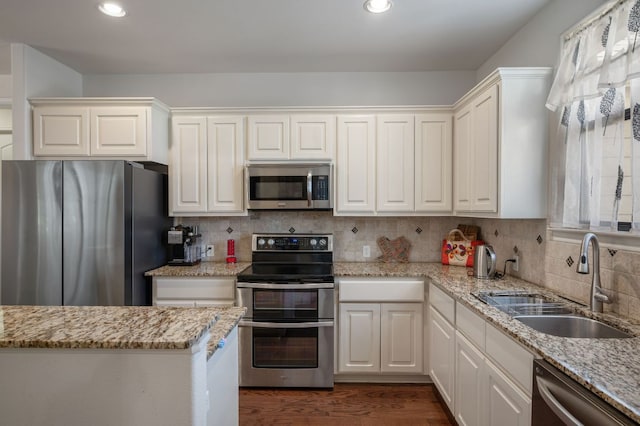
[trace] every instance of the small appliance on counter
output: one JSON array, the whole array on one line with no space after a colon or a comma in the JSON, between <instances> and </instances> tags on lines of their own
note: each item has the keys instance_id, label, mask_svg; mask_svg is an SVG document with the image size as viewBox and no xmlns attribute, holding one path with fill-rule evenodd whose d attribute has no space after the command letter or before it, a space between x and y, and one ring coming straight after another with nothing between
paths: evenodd
<instances>
[{"instance_id":1,"label":"small appliance on counter","mask_svg":"<svg viewBox=\"0 0 640 426\"><path fill-rule=\"evenodd\" d=\"M201 236L198 232L198 226L193 226L177 225L170 228L168 232L169 258L168 264L172 266L191 266L200 263L201 259L201 249L200 245L196 243Z\"/></svg>"},{"instance_id":2,"label":"small appliance on counter","mask_svg":"<svg viewBox=\"0 0 640 426\"><path fill-rule=\"evenodd\" d=\"M480 279L491 279L495 277L496 271L496 254L492 246L484 244L476 246L474 254L473 273L473 277Z\"/></svg>"},{"instance_id":3,"label":"small appliance on counter","mask_svg":"<svg viewBox=\"0 0 640 426\"><path fill-rule=\"evenodd\" d=\"M237 258L235 256L235 241L236 240L231 239L227 240L227 252L226 263L235 263L237 262Z\"/></svg>"}]
</instances>

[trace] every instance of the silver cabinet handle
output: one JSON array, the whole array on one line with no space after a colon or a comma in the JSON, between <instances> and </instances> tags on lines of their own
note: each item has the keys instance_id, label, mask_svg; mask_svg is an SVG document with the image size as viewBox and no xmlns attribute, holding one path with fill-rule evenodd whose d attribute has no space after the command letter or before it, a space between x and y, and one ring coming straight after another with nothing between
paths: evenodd
<instances>
[{"instance_id":1,"label":"silver cabinet handle","mask_svg":"<svg viewBox=\"0 0 640 426\"><path fill-rule=\"evenodd\" d=\"M308 328L329 327L333 327L335 322L331 321L304 322L286 323L260 322L245 320L241 320L239 324L240 327L270 328Z\"/></svg>"},{"instance_id":2,"label":"silver cabinet handle","mask_svg":"<svg viewBox=\"0 0 640 426\"><path fill-rule=\"evenodd\" d=\"M584 424L574 417L553 395L548 388L546 384L544 379L539 376L536 376L536 380L539 392L542 398L549 407L566 425L580 426Z\"/></svg>"}]
</instances>

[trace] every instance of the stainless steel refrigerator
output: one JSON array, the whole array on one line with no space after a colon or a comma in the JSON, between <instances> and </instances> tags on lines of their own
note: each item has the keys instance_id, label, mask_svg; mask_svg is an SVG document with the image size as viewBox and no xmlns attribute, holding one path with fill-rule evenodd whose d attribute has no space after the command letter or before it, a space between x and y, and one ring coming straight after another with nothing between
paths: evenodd
<instances>
[{"instance_id":1,"label":"stainless steel refrigerator","mask_svg":"<svg viewBox=\"0 0 640 426\"><path fill-rule=\"evenodd\" d=\"M164 174L145 169L139 164L122 161L35 161L6 161L2 163L1 291L0 303L7 305L147 305L151 304L151 288L144 276L145 271L161 266L166 262L166 247L162 240L170 224L167 212L167 178Z\"/></svg>"}]
</instances>

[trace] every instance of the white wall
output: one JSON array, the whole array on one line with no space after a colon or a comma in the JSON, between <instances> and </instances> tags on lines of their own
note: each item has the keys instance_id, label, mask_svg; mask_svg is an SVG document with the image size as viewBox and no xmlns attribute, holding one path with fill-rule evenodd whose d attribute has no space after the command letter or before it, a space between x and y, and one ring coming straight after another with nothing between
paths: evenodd
<instances>
[{"instance_id":1,"label":"white wall","mask_svg":"<svg viewBox=\"0 0 640 426\"><path fill-rule=\"evenodd\" d=\"M33 97L82 96L82 75L74 70L31 47L23 44L11 44L11 53L12 97L13 113L13 149L14 159L32 159L31 141L32 133L31 113L28 99Z\"/></svg>"},{"instance_id":2,"label":"white wall","mask_svg":"<svg viewBox=\"0 0 640 426\"><path fill-rule=\"evenodd\" d=\"M388 105L451 105L475 84L475 73L471 71L453 71L449 72L365 73L234 73L198 74L115 75L84 75L84 96L154 96L173 107L251 107L274 106L365 106Z\"/></svg>"},{"instance_id":3,"label":"white wall","mask_svg":"<svg viewBox=\"0 0 640 426\"><path fill-rule=\"evenodd\" d=\"M503 46L477 70L476 80L480 81L498 67L521 66L555 66L558 62L559 50L561 45L560 38L561 34L573 26L599 7L608 2L608 0L553 0L538 13L538 14L523 27Z\"/></svg>"}]
</instances>

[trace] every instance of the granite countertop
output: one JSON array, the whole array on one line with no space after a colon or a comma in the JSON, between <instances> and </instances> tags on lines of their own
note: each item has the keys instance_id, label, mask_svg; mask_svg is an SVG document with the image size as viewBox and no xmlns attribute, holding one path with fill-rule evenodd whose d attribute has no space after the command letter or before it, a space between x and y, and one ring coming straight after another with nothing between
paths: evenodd
<instances>
[{"instance_id":1,"label":"granite countertop","mask_svg":"<svg viewBox=\"0 0 640 426\"><path fill-rule=\"evenodd\" d=\"M250 265L250 262L227 263L217 262L202 262L193 266L171 266L167 265L146 272L144 276L150 276L154 277L159 276L184 277L196 277L219 276L235 276Z\"/></svg>"},{"instance_id":2,"label":"granite countertop","mask_svg":"<svg viewBox=\"0 0 640 426\"><path fill-rule=\"evenodd\" d=\"M211 335L208 348L208 357L215 352L218 342L229 334L244 314L246 308L228 307L194 308L159 307L69 306L0 306L0 348L80 348L103 349L188 349L209 331Z\"/></svg>"},{"instance_id":3,"label":"granite countertop","mask_svg":"<svg viewBox=\"0 0 640 426\"><path fill-rule=\"evenodd\" d=\"M509 276L499 280L479 280L468 275L467 268L446 266L436 263L385 264L377 263L334 263L334 274L338 277L360 276L377 277L427 277L441 289L534 352L539 357L544 359L605 400L635 421L640 423L640 337L617 339L565 338L537 332L505 313L480 301L471 294L484 290L519 290L534 291L556 301L562 302L575 312L613 325L635 336L640 336L640 325L610 314L593 314L586 306L564 300L545 288Z\"/></svg>"}]
</instances>

